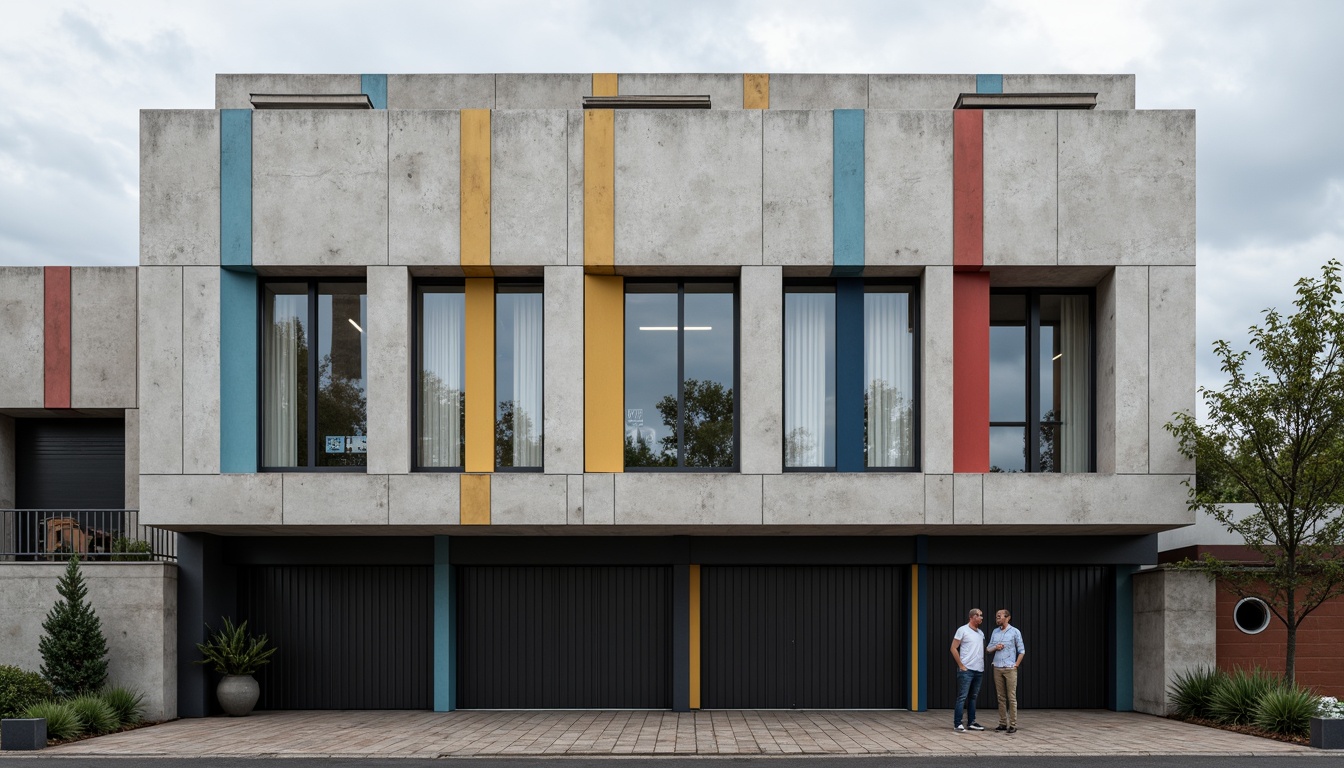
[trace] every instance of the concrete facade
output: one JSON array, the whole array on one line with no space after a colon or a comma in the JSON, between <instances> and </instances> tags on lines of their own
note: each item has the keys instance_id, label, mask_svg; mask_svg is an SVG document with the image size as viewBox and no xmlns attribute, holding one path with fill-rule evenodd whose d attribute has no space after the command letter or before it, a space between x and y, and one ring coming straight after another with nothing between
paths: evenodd
<instances>
[{"instance_id":1,"label":"concrete facade","mask_svg":"<svg viewBox=\"0 0 1344 768\"><path fill-rule=\"evenodd\" d=\"M1213 668L1216 664L1216 638L1215 634L1216 592L1214 583L1201 573L1166 569L1151 569L1133 575L1134 641L1134 707L1137 711L1163 716L1169 713L1169 687L1177 676L1201 668Z\"/></svg>"}]
</instances>

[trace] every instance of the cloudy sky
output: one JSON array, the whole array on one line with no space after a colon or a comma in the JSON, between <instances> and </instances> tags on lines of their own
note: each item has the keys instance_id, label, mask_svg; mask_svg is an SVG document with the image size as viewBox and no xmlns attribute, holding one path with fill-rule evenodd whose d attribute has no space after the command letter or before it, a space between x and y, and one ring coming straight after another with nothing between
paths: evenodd
<instances>
[{"instance_id":1,"label":"cloudy sky","mask_svg":"<svg viewBox=\"0 0 1344 768\"><path fill-rule=\"evenodd\" d=\"M1266 306L1289 306L1294 279L1317 272L1327 257L1344 255L1344 151L1336 79L1344 67L1344 2L1193 0L1077 0L946 2L727 0L540 2L384 2L378 5L344 2L71 2L10 3L0 33L0 264L133 264L137 261L138 117L139 108L211 108L216 72L301 72L754 71L777 72L1135 73L1139 109L1192 108L1198 111L1199 382L1211 386L1221 380L1208 350L1214 338L1240 339Z\"/></svg>"}]
</instances>

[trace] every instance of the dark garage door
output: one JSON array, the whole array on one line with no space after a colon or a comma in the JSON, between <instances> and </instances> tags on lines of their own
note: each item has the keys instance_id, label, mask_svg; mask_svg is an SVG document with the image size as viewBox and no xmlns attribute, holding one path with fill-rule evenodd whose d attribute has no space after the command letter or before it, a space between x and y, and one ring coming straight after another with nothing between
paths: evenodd
<instances>
[{"instance_id":1,"label":"dark garage door","mask_svg":"<svg viewBox=\"0 0 1344 768\"><path fill-rule=\"evenodd\" d=\"M466 709L563 708L671 708L671 567L462 566L458 570L458 707Z\"/></svg>"},{"instance_id":2,"label":"dark garage door","mask_svg":"<svg viewBox=\"0 0 1344 768\"><path fill-rule=\"evenodd\" d=\"M821 566L737 567L703 566L701 570L702 662L702 708L893 708L907 705L908 590L903 568L884 566Z\"/></svg>"},{"instance_id":3,"label":"dark garage door","mask_svg":"<svg viewBox=\"0 0 1344 768\"><path fill-rule=\"evenodd\" d=\"M961 567L929 566L929 691L929 708L952 708L955 703L955 667L949 651L955 629L965 624L968 609L979 606L987 616L981 628L988 640L997 608L1008 608L1013 614L1013 624L1022 631L1027 654L1019 674L1018 701L1021 708L1106 708L1107 642L1111 632L1107 594L1114 570L1108 566L981 566ZM996 707L992 679L985 678L977 707Z\"/></svg>"},{"instance_id":4,"label":"dark garage door","mask_svg":"<svg viewBox=\"0 0 1344 768\"><path fill-rule=\"evenodd\" d=\"M267 635L278 652L257 676L261 690L260 709L428 709L432 707L432 566L251 566L239 568L238 603L240 619L249 620L249 629Z\"/></svg>"},{"instance_id":5,"label":"dark garage door","mask_svg":"<svg viewBox=\"0 0 1344 768\"><path fill-rule=\"evenodd\" d=\"M15 439L16 509L122 509L124 505L125 463L125 427L122 419L17 419Z\"/></svg>"}]
</instances>

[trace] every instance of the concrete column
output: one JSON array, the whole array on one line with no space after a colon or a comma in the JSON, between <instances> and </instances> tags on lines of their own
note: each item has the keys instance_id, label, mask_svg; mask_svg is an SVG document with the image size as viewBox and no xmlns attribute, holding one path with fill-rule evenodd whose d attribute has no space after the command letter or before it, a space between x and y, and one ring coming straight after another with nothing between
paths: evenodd
<instances>
[{"instance_id":1,"label":"concrete column","mask_svg":"<svg viewBox=\"0 0 1344 768\"><path fill-rule=\"evenodd\" d=\"M783 415L782 410L783 301L782 268L777 266L742 267L741 276L739 347L740 466L744 474L777 474L782 472Z\"/></svg>"},{"instance_id":2,"label":"concrete column","mask_svg":"<svg viewBox=\"0 0 1344 768\"><path fill-rule=\"evenodd\" d=\"M367 274L367 384L368 474L407 474L411 466L411 386L410 323L412 299L408 269L404 266L368 267Z\"/></svg>"},{"instance_id":3,"label":"concrete column","mask_svg":"<svg viewBox=\"0 0 1344 768\"><path fill-rule=\"evenodd\" d=\"M921 448L922 470L929 474L950 474L953 468L952 453L953 415L953 354L952 331L953 306L952 285L953 269L949 266L929 266L924 269L921 300L921 371L920 403L922 444Z\"/></svg>"},{"instance_id":4,"label":"concrete column","mask_svg":"<svg viewBox=\"0 0 1344 768\"><path fill-rule=\"evenodd\" d=\"M15 458L16 451L15 438L15 426L14 419L8 416L0 415L0 509L14 508L16 495Z\"/></svg>"},{"instance_id":5,"label":"concrete column","mask_svg":"<svg viewBox=\"0 0 1344 768\"><path fill-rule=\"evenodd\" d=\"M218 676L206 667L195 663L201 657L196 645L206 639L206 623L218 629L222 615L234 617L236 613L236 579L231 568L225 566L222 555L222 540L213 534L178 534L177 691L177 711L179 717L203 717L220 711L213 692Z\"/></svg>"},{"instance_id":6,"label":"concrete column","mask_svg":"<svg viewBox=\"0 0 1344 768\"><path fill-rule=\"evenodd\" d=\"M543 434L544 452L544 471L549 474L578 474L583 472L584 440L584 283L582 266L546 266L544 270L543 296L544 308Z\"/></svg>"},{"instance_id":7,"label":"concrete column","mask_svg":"<svg viewBox=\"0 0 1344 768\"><path fill-rule=\"evenodd\" d=\"M1168 687L1177 676L1199 667L1216 666L1216 585L1201 572L1152 569L1133 573L1133 708L1138 711L1163 716L1168 713Z\"/></svg>"}]
</instances>

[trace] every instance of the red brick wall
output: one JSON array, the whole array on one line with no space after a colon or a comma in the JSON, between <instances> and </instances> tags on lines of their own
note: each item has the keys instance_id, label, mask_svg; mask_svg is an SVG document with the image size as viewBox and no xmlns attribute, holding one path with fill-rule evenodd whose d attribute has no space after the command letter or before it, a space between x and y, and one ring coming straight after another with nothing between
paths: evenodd
<instances>
[{"instance_id":1,"label":"red brick wall","mask_svg":"<svg viewBox=\"0 0 1344 768\"><path fill-rule=\"evenodd\" d=\"M1344 698L1344 598L1337 598L1315 610L1299 628L1297 636L1296 681L1301 685L1312 687L1320 694ZM1286 628L1277 618L1271 617L1270 625L1263 632L1253 635L1244 634L1234 625L1233 612L1238 598L1220 584L1217 597L1217 664L1222 669L1261 667L1282 674L1285 668Z\"/></svg>"}]
</instances>

